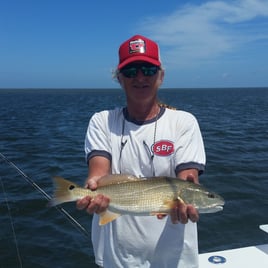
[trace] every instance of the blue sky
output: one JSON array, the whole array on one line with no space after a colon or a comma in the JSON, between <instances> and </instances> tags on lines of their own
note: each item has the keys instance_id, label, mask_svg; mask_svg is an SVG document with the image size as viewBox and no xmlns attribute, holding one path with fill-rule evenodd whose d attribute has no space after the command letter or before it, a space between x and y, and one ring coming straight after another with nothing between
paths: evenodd
<instances>
[{"instance_id":1,"label":"blue sky","mask_svg":"<svg viewBox=\"0 0 268 268\"><path fill-rule=\"evenodd\" d=\"M124 41L135 34L141 34L157 41L161 49L161 58L166 71L163 87L183 88L190 87L268 87L268 0L221 0L217 1L145 0L128 1L124 0L113 1L103 0L0 0L0 88L109 88L120 87L111 77L111 71L117 64L118 47Z\"/></svg>"}]
</instances>

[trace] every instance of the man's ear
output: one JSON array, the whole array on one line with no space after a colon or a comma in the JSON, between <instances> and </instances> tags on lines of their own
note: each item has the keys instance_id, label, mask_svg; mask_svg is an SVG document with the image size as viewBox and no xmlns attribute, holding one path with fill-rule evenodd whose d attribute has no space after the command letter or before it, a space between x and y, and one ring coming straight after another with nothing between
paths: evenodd
<instances>
[{"instance_id":1,"label":"man's ear","mask_svg":"<svg viewBox=\"0 0 268 268\"><path fill-rule=\"evenodd\" d=\"M118 82L118 84L119 82L121 86L121 81L122 83L121 78L119 72L116 77Z\"/></svg>"},{"instance_id":2,"label":"man's ear","mask_svg":"<svg viewBox=\"0 0 268 268\"><path fill-rule=\"evenodd\" d=\"M164 70L161 70L160 78L158 79L161 81L161 85L162 84L164 80L165 72Z\"/></svg>"}]
</instances>

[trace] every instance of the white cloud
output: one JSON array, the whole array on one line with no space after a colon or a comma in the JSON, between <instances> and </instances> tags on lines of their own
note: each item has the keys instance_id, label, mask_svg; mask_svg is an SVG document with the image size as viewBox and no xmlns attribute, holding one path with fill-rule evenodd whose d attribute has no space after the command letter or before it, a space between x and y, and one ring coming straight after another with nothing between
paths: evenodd
<instances>
[{"instance_id":1,"label":"white cloud","mask_svg":"<svg viewBox=\"0 0 268 268\"><path fill-rule=\"evenodd\" d=\"M268 40L267 20L263 20L268 14L268 0L238 0L236 1L208 1L202 4L198 5L187 4L174 11L172 14L160 17L153 17L145 19L141 25L141 31L153 39L158 41L161 47L162 54L164 54L164 62L170 66L174 65L184 67L198 63L213 60L224 54L236 51L242 46L250 42L261 40Z\"/></svg>"}]
</instances>

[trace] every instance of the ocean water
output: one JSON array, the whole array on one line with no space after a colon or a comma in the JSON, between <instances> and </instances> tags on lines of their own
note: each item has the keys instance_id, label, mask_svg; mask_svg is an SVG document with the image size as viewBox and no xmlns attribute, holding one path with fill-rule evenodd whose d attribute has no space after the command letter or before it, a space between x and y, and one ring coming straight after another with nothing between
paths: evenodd
<instances>
[{"instance_id":1,"label":"ocean water","mask_svg":"<svg viewBox=\"0 0 268 268\"><path fill-rule=\"evenodd\" d=\"M82 185L86 177L87 171L83 149L85 133L90 116L97 111L125 105L125 98L121 89L56 89L26 89L22 90L0 89L0 152L15 165L10 165L0 157L0 268L13 267L81 267L95 267L93 253L90 238L76 228L64 215L54 208L48 208L46 198L26 180L25 176L42 188L47 194L52 194L53 187L51 178L56 175L65 177ZM226 204L222 212L200 216L198 227L200 253L268 243L268 235L259 230L259 224L268 224L268 88L237 88L235 89L161 89L159 93L160 100L178 108L193 113L198 119L205 143L207 158L206 172L200 177L201 183L222 195L226 199ZM74 202L62 206L91 234L91 216L76 209ZM24 173L19 173L18 169Z\"/></svg>"}]
</instances>

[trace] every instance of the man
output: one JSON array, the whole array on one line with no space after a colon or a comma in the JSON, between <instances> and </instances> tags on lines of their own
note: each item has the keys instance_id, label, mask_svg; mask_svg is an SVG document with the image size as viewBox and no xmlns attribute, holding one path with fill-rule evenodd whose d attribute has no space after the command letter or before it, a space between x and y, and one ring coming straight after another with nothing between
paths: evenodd
<instances>
[{"instance_id":1,"label":"man","mask_svg":"<svg viewBox=\"0 0 268 268\"><path fill-rule=\"evenodd\" d=\"M157 96L158 90L164 79L164 71L162 67L158 45L153 41L141 35L135 35L123 43L119 49L119 62L116 73L117 78L126 95L127 107L95 113L90 120L86 136L85 147L89 169L86 187L95 190L98 184L98 179L107 174L131 174L138 177L171 176L199 183L198 175L203 172L205 164L205 154L202 138L197 121L194 116L188 113L169 109L159 103ZM198 213L193 206L179 203L173 209L169 217L139 216L131 216L125 215L104 226L98 226L98 214L106 210L109 204L109 197L99 195L93 199L86 197L77 202L77 207L94 214L92 225L92 239L96 262L100 266L105 268L114 267L151 267L155 268L190 267L198 267L198 253L196 220L198 222Z\"/></svg>"}]
</instances>

